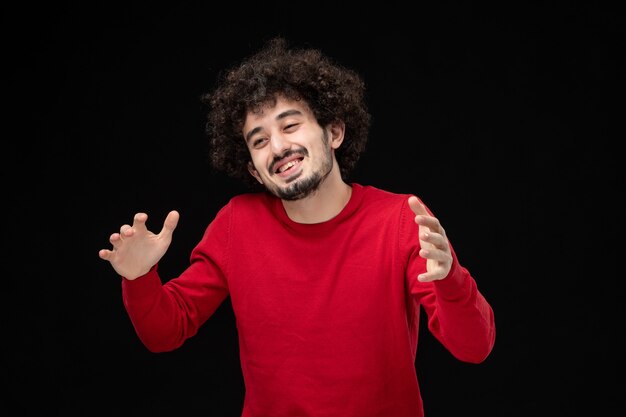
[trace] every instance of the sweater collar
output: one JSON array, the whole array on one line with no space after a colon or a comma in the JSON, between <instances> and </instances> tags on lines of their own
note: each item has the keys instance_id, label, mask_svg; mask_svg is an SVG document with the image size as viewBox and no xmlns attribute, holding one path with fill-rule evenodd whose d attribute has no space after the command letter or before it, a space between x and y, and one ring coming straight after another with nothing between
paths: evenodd
<instances>
[{"instance_id":1,"label":"sweater collar","mask_svg":"<svg viewBox=\"0 0 626 417\"><path fill-rule=\"evenodd\" d=\"M363 198L364 188L361 184L351 183L352 191L349 201L341 211L334 217L324 222L311 224L299 223L294 221L289 218L280 199L268 193L267 195L270 200L270 205L274 214L278 220L288 228L300 233L319 233L334 229L341 223L351 216L358 208Z\"/></svg>"}]
</instances>

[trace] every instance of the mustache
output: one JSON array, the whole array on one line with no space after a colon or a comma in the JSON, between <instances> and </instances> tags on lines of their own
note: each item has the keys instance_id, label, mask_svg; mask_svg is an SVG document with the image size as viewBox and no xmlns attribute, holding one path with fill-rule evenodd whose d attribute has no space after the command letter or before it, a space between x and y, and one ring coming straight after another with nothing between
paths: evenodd
<instances>
[{"instance_id":1,"label":"mustache","mask_svg":"<svg viewBox=\"0 0 626 417\"><path fill-rule=\"evenodd\" d=\"M294 155L299 155L305 157L309 156L308 155L308 150L305 148L300 148L298 149L288 150L283 153L280 155L275 156L269 167L269 172L274 172L274 168L277 163L284 159Z\"/></svg>"}]
</instances>

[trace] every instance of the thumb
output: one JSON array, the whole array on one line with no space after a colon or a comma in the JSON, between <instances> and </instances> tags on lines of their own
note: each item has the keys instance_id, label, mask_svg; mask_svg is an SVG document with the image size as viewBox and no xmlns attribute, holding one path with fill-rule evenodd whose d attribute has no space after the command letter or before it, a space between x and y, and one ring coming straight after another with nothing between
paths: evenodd
<instances>
[{"instance_id":1,"label":"thumb","mask_svg":"<svg viewBox=\"0 0 626 417\"><path fill-rule=\"evenodd\" d=\"M175 229L178 223L180 215L179 214L176 210L171 210L168 214L164 222L163 227L160 233L158 234L162 235L166 234L171 235Z\"/></svg>"}]
</instances>

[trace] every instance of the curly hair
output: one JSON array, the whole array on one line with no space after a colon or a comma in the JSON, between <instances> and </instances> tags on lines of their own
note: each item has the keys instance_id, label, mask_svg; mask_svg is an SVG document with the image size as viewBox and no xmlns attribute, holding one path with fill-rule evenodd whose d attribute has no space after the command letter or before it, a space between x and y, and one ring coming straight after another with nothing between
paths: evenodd
<instances>
[{"instance_id":1,"label":"curly hair","mask_svg":"<svg viewBox=\"0 0 626 417\"><path fill-rule=\"evenodd\" d=\"M233 177L239 178L250 184L256 183L246 168L251 157L242 135L243 126L248 112L258 112L266 104L274 105L277 95L293 100L304 100L321 126L326 126L332 122L342 121L345 125L345 136L341 147L335 151L342 178L346 181L363 151L368 137L371 118L365 102L365 83L356 72L336 64L316 49L289 49L284 38L279 37L269 40L262 49L237 66L225 72L220 80L221 84L212 92L201 95L201 101L209 106L206 129L211 144L210 159L213 167Z\"/></svg>"}]
</instances>

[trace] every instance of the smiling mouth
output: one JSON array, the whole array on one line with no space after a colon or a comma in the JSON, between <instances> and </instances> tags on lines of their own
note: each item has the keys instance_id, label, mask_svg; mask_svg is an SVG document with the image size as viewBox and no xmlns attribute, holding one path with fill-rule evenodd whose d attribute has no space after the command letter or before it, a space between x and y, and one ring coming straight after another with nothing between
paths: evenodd
<instances>
[{"instance_id":1,"label":"smiling mouth","mask_svg":"<svg viewBox=\"0 0 626 417\"><path fill-rule=\"evenodd\" d=\"M305 157L300 157L302 158L295 159L286 163L286 164L279 166L277 170L273 172L276 174L283 174L291 170L300 164L304 158Z\"/></svg>"}]
</instances>

